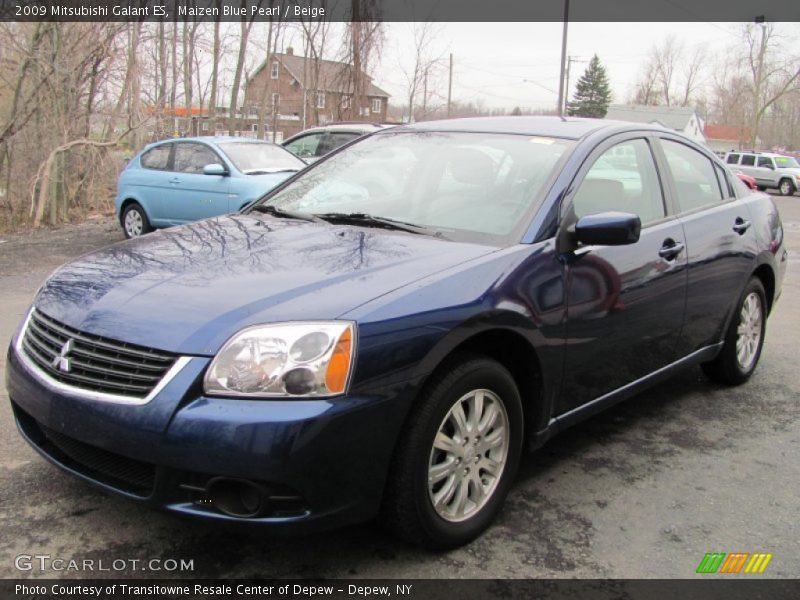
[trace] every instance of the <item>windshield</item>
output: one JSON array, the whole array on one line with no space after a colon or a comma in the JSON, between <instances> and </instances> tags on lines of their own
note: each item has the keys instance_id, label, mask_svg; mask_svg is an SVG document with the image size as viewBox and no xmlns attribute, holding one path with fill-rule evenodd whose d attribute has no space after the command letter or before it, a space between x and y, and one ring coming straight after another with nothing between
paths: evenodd
<instances>
[{"instance_id":1,"label":"windshield","mask_svg":"<svg viewBox=\"0 0 800 600\"><path fill-rule=\"evenodd\" d=\"M779 157L774 158L775 163L778 168L796 168L800 167L796 159L792 157L786 157L783 156Z\"/></svg>"},{"instance_id":2,"label":"windshield","mask_svg":"<svg viewBox=\"0 0 800 600\"><path fill-rule=\"evenodd\" d=\"M507 243L525 227L546 183L554 172L558 161L573 142L559 139L517 135L488 133L396 132L369 136L318 164L265 201L283 210L325 216L333 213L376 217L397 221L426 229L448 239L489 243Z\"/></svg>"},{"instance_id":3,"label":"windshield","mask_svg":"<svg viewBox=\"0 0 800 600\"><path fill-rule=\"evenodd\" d=\"M270 143L240 142L227 142L218 144L234 165L238 169L244 173L254 174L255 172L264 173L277 172L289 170L296 171L306 167L305 163L281 147Z\"/></svg>"}]
</instances>

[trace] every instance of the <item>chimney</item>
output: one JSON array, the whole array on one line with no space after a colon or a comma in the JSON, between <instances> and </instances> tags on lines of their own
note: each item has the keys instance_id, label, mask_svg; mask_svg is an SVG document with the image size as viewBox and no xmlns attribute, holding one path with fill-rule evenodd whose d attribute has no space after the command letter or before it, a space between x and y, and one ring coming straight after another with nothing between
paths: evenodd
<instances>
[{"instance_id":1,"label":"chimney","mask_svg":"<svg viewBox=\"0 0 800 600\"><path fill-rule=\"evenodd\" d=\"M294 54L294 50L293 47L290 46L286 48L286 54L291 56L292 55Z\"/></svg>"}]
</instances>

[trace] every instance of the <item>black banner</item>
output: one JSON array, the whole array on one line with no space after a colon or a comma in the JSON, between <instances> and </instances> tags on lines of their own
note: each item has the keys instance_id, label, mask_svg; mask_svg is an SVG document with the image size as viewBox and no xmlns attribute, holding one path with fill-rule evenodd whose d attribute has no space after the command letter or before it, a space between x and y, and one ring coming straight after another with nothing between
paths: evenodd
<instances>
[{"instance_id":1,"label":"black banner","mask_svg":"<svg viewBox=\"0 0 800 600\"><path fill-rule=\"evenodd\" d=\"M557 22L563 20L566 13L570 22L752 22L758 18L771 22L800 21L800 3L796 0L704 0L700 2L685 0L2 0L1 21L130 21L238 21L299 20L408 22L419 21L454 22Z\"/></svg>"},{"instance_id":2,"label":"black banner","mask_svg":"<svg viewBox=\"0 0 800 600\"><path fill-rule=\"evenodd\" d=\"M283 599L369 600L385 598L427 600L465 600L493 598L514 599L578 600L582 599L601 600L780 600L800 597L800 580L770 580L736 577L724 578L681 580L364 580L152 580L74 579L52 580L3 580L0 584L0 597L6 600L15 598L27 600L51 599L56 600L120 599L231 600Z\"/></svg>"}]
</instances>

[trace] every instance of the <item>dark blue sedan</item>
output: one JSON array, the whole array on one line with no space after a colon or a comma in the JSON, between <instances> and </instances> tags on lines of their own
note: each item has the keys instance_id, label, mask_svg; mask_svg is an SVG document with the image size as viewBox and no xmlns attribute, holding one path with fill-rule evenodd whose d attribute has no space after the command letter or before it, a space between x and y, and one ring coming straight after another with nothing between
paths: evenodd
<instances>
[{"instance_id":1,"label":"dark blue sedan","mask_svg":"<svg viewBox=\"0 0 800 600\"><path fill-rule=\"evenodd\" d=\"M769 196L748 191L711 152L666 129L608 121L518 117L433 122L379 132L356 141L297 174L242 213L188 224L108 247L63 266L44 283L13 341L8 356L7 386L20 432L43 456L71 474L132 499L183 514L286 531L305 531L383 516L401 537L429 547L452 547L474 538L492 522L512 485L523 448L536 448L557 432L685 368L699 364L711 378L730 385L746 382L758 364L768 315L780 293L787 262L779 214Z\"/></svg>"}]
</instances>

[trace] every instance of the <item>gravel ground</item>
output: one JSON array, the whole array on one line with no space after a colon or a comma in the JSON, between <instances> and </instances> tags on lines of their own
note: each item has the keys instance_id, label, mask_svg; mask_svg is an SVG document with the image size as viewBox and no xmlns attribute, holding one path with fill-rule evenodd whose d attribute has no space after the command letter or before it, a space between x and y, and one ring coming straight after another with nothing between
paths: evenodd
<instances>
[{"instance_id":1,"label":"gravel ground","mask_svg":"<svg viewBox=\"0 0 800 600\"><path fill-rule=\"evenodd\" d=\"M4 388L0 389L0 573L3 577L60 575L52 572L17 572L13 559L20 554L47 554L68 559L193 559L195 577L474 577L691 578L706 551L773 552L766 576L796 578L800 561L799 503L800 381L795 360L800 333L800 197L778 198L792 256L783 294L769 322L767 340L760 367L748 385L730 389L710 383L696 368L560 435L523 462L519 479L497 523L480 539L461 549L435 555L397 542L374 523L309 537L275 539L258 532L235 534L207 525L152 511L106 494L63 474L36 455L16 433ZM0 236L0 344L4 349L38 286L53 268L72 257L123 238L113 219L100 219L89 223L22 235ZM147 576L153 573L129 570L116 575ZM73 577L92 573L61 574Z\"/></svg>"}]
</instances>

